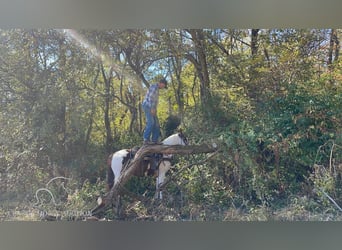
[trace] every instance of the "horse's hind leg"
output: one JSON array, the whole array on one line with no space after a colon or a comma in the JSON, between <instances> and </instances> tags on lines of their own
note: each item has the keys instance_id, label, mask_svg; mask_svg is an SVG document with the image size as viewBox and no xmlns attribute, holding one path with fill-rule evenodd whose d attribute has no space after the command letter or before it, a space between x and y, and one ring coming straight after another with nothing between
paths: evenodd
<instances>
[{"instance_id":1,"label":"horse's hind leg","mask_svg":"<svg viewBox=\"0 0 342 250\"><path fill-rule=\"evenodd\" d=\"M110 165L107 169L107 192L109 192L113 186L114 184L114 177L115 179L114 173L111 168L111 167Z\"/></svg>"},{"instance_id":2,"label":"horse's hind leg","mask_svg":"<svg viewBox=\"0 0 342 250\"><path fill-rule=\"evenodd\" d=\"M111 167L112 159L113 154L112 154L108 157L107 162L107 172L106 177L107 187L107 191L108 193L114 184L114 177L115 179L114 173Z\"/></svg>"}]
</instances>

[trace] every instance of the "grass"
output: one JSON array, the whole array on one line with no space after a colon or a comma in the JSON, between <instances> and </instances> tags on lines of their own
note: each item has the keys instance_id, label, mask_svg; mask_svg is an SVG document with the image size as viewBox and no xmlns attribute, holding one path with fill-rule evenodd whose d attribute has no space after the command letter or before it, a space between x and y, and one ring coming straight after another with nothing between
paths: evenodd
<instances>
[{"instance_id":1,"label":"grass","mask_svg":"<svg viewBox=\"0 0 342 250\"><path fill-rule=\"evenodd\" d=\"M162 203L153 207L145 207L140 202L139 206L130 206L127 211L126 217L120 218L120 220L137 221L342 221L342 213L337 210L334 206L329 206L324 209L318 208L316 210L309 206L311 202L305 197L298 197L298 199L291 201L292 203L280 209L273 209L263 206L247 207L243 209L232 208L221 209L197 205L193 205L190 207L185 207L178 209L166 206ZM34 208L29 204L18 204L18 202L6 202L1 205L0 212L0 221L41 221L41 212L38 208ZM66 211L48 210L53 214L57 213L66 214ZM66 217L61 217L61 220L67 220ZM116 220L114 217L108 219Z\"/></svg>"}]
</instances>

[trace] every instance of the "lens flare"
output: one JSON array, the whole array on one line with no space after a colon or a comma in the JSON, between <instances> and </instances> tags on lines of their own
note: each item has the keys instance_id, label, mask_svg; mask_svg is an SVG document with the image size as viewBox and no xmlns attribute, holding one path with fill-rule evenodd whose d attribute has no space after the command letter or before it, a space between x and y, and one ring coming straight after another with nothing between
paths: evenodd
<instances>
[{"instance_id":1,"label":"lens flare","mask_svg":"<svg viewBox=\"0 0 342 250\"><path fill-rule=\"evenodd\" d=\"M109 55L97 48L93 45L89 43L87 39L76 31L72 29L63 29L63 34L70 39L79 46L86 50L88 54L89 53L96 58L100 60L108 67L110 72L113 73L113 71L117 74L119 74L127 79L132 83L137 82L137 77L134 77L131 73L126 70L125 69L125 65L120 62L115 62L113 58Z\"/></svg>"}]
</instances>

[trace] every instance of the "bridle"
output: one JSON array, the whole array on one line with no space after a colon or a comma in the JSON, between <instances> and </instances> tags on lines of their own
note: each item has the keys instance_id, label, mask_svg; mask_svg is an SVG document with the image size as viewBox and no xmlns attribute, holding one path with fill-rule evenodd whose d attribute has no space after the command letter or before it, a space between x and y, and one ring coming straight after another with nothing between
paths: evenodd
<instances>
[{"instance_id":1,"label":"bridle","mask_svg":"<svg viewBox=\"0 0 342 250\"><path fill-rule=\"evenodd\" d=\"M181 139L184 143L186 145L188 145L188 140L186 136L181 132L178 133L178 134Z\"/></svg>"}]
</instances>

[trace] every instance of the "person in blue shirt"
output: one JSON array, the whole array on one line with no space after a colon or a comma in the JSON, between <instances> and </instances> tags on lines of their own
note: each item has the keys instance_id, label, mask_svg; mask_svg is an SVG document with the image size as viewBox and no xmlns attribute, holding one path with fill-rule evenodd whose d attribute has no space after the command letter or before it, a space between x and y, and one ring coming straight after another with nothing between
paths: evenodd
<instances>
[{"instance_id":1,"label":"person in blue shirt","mask_svg":"<svg viewBox=\"0 0 342 250\"><path fill-rule=\"evenodd\" d=\"M157 144L160 134L160 130L159 123L157 115L157 111L159 96L159 89L167 88L167 82L165 78L163 78L159 80L159 82L151 85L148 90L142 103L142 107L146 117L146 125L143 136L144 142L144 144Z\"/></svg>"}]
</instances>

